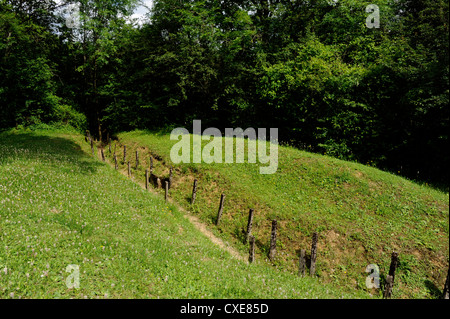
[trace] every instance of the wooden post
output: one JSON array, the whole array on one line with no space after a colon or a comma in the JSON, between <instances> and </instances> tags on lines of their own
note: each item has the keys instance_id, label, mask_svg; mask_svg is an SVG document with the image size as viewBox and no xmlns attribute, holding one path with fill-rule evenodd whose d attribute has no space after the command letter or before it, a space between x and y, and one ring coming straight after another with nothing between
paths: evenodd
<instances>
[{"instance_id":1,"label":"wooden post","mask_svg":"<svg viewBox=\"0 0 450 319\"><path fill-rule=\"evenodd\" d=\"M153 158L154 157L150 156L150 172L152 175L153 171Z\"/></svg>"},{"instance_id":2,"label":"wooden post","mask_svg":"<svg viewBox=\"0 0 450 319\"><path fill-rule=\"evenodd\" d=\"M116 154L114 154L115 168L117 171L118 169L117 157Z\"/></svg>"},{"instance_id":3,"label":"wooden post","mask_svg":"<svg viewBox=\"0 0 450 319\"><path fill-rule=\"evenodd\" d=\"M197 186L198 182L197 179L194 179L193 188L192 195L191 204L193 205L195 201L196 197L197 190Z\"/></svg>"},{"instance_id":4,"label":"wooden post","mask_svg":"<svg viewBox=\"0 0 450 319\"><path fill-rule=\"evenodd\" d=\"M253 216L254 210L252 209L250 209L249 212L247 228L245 240L245 244L248 241L251 234L253 221Z\"/></svg>"},{"instance_id":5,"label":"wooden post","mask_svg":"<svg viewBox=\"0 0 450 319\"><path fill-rule=\"evenodd\" d=\"M94 143L92 138L90 139L91 145L91 147L92 155L95 156L94 147Z\"/></svg>"},{"instance_id":6,"label":"wooden post","mask_svg":"<svg viewBox=\"0 0 450 319\"><path fill-rule=\"evenodd\" d=\"M255 258L255 238L252 234L249 238L250 245L249 254L249 262L252 264Z\"/></svg>"},{"instance_id":7,"label":"wooden post","mask_svg":"<svg viewBox=\"0 0 450 319\"><path fill-rule=\"evenodd\" d=\"M449 267L446 280L444 287L442 298L443 299L449 299L449 279L450 271L450 267Z\"/></svg>"},{"instance_id":8,"label":"wooden post","mask_svg":"<svg viewBox=\"0 0 450 319\"><path fill-rule=\"evenodd\" d=\"M149 188L149 171L150 170L146 169L145 174L145 187L147 191Z\"/></svg>"},{"instance_id":9,"label":"wooden post","mask_svg":"<svg viewBox=\"0 0 450 319\"><path fill-rule=\"evenodd\" d=\"M138 169L139 163L139 155L137 149L136 151L136 171Z\"/></svg>"},{"instance_id":10,"label":"wooden post","mask_svg":"<svg viewBox=\"0 0 450 319\"><path fill-rule=\"evenodd\" d=\"M393 282L394 279L393 278L391 275L388 275L386 279L386 283L385 287L384 296L385 299L390 299L392 294Z\"/></svg>"},{"instance_id":11,"label":"wooden post","mask_svg":"<svg viewBox=\"0 0 450 319\"><path fill-rule=\"evenodd\" d=\"M156 182L157 180L157 188L162 188L161 180L158 176Z\"/></svg>"},{"instance_id":12,"label":"wooden post","mask_svg":"<svg viewBox=\"0 0 450 319\"><path fill-rule=\"evenodd\" d=\"M394 251L391 256L391 262L389 271L389 275L392 276L392 284L394 283L395 277L395 272L398 265L398 252L396 252Z\"/></svg>"},{"instance_id":13,"label":"wooden post","mask_svg":"<svg viewBox=\"0 0 450 319\"><path fill-rule=\"evenodd\" d=\"M104 162L106 161L103 148L101 148L101 154L103 163Z\"/></svg>"},{"instance_id":14,"label":"wooden post","mask_svg":"<svg viewBox=\"0 0 450 319\"><path fill-rule=\"evenodd\" d=\"M299 268L298 275L302 277L306 276L305 275L306 267L306 260L305 255L306 257L306 251L305 249L301 249L300 251L299 264Z\"/></svg>"},{"instance_id":15,"label":"wooden post","mask_svg":"<svg viewBox=\"0 0 450 319\"><path fill-rule=\"evenodd\" d=\"M315 275L315 266L317 255L317 246L318 236L317 232L314 232L312 238L311 257L310 275L313 276Z\"/></svg>"},{"instance_id":16,"label":"wooden post","mask_svg":"<svg viewBox=\"0 0 450 319\"><path fill-rule=\"evenodd\" d=\"M222 194L221 197L220 201L219 208L216 221L216 225L219 225L223 211L224 200L225 198L225 194Z\"/></svg>"},{"instance_id":17,"label":"wooden post","mask_svg":"<svg viewBox=\"0 0 450 319\"><path fill-rule=\"evenodd\" d=\"M130 163L128 160L128 176L131 177L131 172Z\"/></svg>"},{"instance_id":18,"label":"wooden post","mask_svg":"<svg viewBox=\"0 0 450 319\"><path fill-rule=\"evenodd\" d=\"M173 172L173 167L170 168L169 179L169 188L173 187L172 186Z\"/></svg>"},{"instance_id":19,"label":"wooden post","mask_svg":"<svg viewBox=\"0 0 450 319\"><path fill-rule=\"evenodd\" d=\"M273 260L276 254L276 241L277 233L276 235L277 225L277 220L273 220L272 222L272 226L270 243L268 256L271 261Z\"/></svg>"},{"instance_id":20,"label":"wooden post","mask_svg":"<svg viewBox=\"0 0 450 319\"><path fill-rule=\"evenodd\" d=\"M168 197L169 183L166 179L165 184L165 201L167 202Z\"/></svg>"},{"instance_id":21,"label":"wooden post","mask_svg":"<svg viewBox=\"0 0 450 319\"><path fill-rule=\"evenodd\" d=\"M123 161L125 164L126 160L126 146L124 145Z\"/></svg>"}]
</instances>

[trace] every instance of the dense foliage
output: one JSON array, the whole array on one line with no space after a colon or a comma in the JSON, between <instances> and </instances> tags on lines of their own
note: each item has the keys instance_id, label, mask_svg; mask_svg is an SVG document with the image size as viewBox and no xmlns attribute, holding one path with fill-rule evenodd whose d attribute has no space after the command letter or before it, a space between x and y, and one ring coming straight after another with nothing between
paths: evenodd
<instances>
[{"instance_id":1,"label":"dense foliage","mask_svg":"<svg viewBox=\"0 0 450 319\"><path fill-rule=\"evenodd\" d=\"M77 2L80 6L80 26L69 28L55 1L41 0L0 0L0 127L55 122L68 123L80 129L88 128L101 138L107 130L112 133L136 128L153 129L180 126L191 127L193 119L201 119L206 127L279 127L281 141L298 147L395 171L411 178L447 184L449 160L448 144L449 88L448 0L384 0L368 1L346 0L226 0L156 0L147 22L142 25L129 23L136 0L94 0L66 1L62 6ZM380 28L368 28L366 6L373 3L380 8Z\"/></svg>"}]
</instances>

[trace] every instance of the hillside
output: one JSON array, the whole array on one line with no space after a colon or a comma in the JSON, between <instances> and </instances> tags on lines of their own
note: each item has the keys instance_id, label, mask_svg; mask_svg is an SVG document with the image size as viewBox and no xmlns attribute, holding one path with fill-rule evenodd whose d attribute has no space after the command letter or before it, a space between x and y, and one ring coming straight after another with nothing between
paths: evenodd
<instances>
[{"instance_id":1,"label":"hillside","mask_svg":"<svg viewBox=\"0 0 450 319\"><path fill-rule=\"evenodd\" d=\"M173 187L170 191L170 196L186 209L193 211L218 236L229 242L244 254L248 253L248 246L243 243L249 208L255 211L253 230L257 244L257 259L273 265L280 271L297 273L299 249L305 249L309 254L312 232L319 233L316 273L322 282L331 282L350 291L365 291L366 265L377 264L380 270L382 284L389 269L391 252L397 251L400 257L396 275L393 298L434 298L439 296L445 281L448 267L449 209L448 194L371 167L351 162L347 162L286 147L280 147L278 172L272 175L259 175L259 164L180 164L175 166ZM140 152L140 167L138 172L132 169L132 175L143 182L144 169L149 167L149 154L153 154L155 175L169 177L170 149L177 141L171 141L168 134L136 131L118 135L118 141L112 143L120 159L123 145L127 146L128 159L133 167L135 150ZM269 245L272 219L278 220L277 258L269 263L266 256ZM215 225L221 192L226 195L223 215L219 227ZM198 194L194 206L190 204L193 179L198 179Z\"/></svg>"},{"instance_id":2,"label":"hillside","mask_svg":"<svg viewBox=\"0 0 450 319\"><path fill-rule=\"evenodd\" d=\"M132 181L90 154L90 148L82 135L69 131L12 131L0 133L0 298L365 298L371 296L362 291L347 292L336 286L322 284L320 278L302 278L275 268L260 260L251 264L236 258L209 239L173 204L166 203L163 198L143 189L136 180ZM79 289L69 289L67 285L75 282L73 269L69 265L77 266L79 271ZM183 184L177 174L179 186L174 188L181 194ZM199 193L199 204L203 202L204 194Z\"/></svg>"},{"instance_id":3,"label":"hillside","mask_svg":"<svg viewBox=\"0 0 450 319\"><path fill-rule=\"evenodd\" d=\"M141 298L360 298L435 299L449 294L449 182L450 173L449 122L449 0L413 0L356 1L352 0L277 1L261 0L93 0L73 1L51 0L30 1L0 0L0 298ZM275 147L276 157L268 158L266 133L284 147ZM233 139L239 127L247 128L244 139ZM172 128L180 128L177 141Z\"/></svg>"}]
</instances>

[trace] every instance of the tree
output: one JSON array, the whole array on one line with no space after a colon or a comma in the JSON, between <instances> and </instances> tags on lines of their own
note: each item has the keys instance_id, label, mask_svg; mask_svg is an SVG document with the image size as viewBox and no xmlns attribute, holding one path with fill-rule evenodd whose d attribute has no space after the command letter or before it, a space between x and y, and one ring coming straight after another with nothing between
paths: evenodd
<instances>
[{"instance_id":1,"label":"tree","mask_svg":"<svg viewBox=\"0 0 450 319\"><path fill-rule=\"evenodd\" d=\"M48 43L52 42L53 36L49 31L49 25L43 25L45 21L51 21L51 15L40 6L44 4L40 1L26 5L21 2L19 7L12 7L18 1L1 1L0 6L0 69L2 76L0 80L0 127L6 127L23 123L37 123L50 119L53 109L58 106L59 100L56 94L55 86L52 82L54 66L48 57L51 49Z\"/></svg>"},{"instance_id":2,"label":"tree","mask_svg":"<svg viewBox=\"0 0 450 319\"><path fill-rule=\"evenodd\" d=\"M115 43L115 38L119 31L126 23L126 18L130 16L137 0L121 0L117 1L99 0L81 0L79 1L69 1L72 3L79 3L80 7L80 29L75 32L75 43L83 60L76 70L81 73L82 77L80 103L84 112L88 116L90 127L92 128L96 127L99 139L102 139L102 121L103 111L106 109L109 98L101 95L102 88L107 82L107 73L102 71L110 62L111 57L117 52L118 48Z\"/></svg>"}]
</instances>

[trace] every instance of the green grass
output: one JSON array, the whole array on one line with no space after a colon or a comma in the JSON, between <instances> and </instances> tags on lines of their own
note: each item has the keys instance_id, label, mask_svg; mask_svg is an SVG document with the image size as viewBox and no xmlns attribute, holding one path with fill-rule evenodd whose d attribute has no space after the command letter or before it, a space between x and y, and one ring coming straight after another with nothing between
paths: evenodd
<instances>
[{"instance_id":1,"label":"green grass","mask_svg":"<svg viewBox=\"0 0 450 319\"><path fill-rule=\"evenodd\" d=\"M163 198L142 189L139 185L90 155L90 148L81 135L68 131L39 130L32 132L12 130L0 134L0 298L366 298L371 296L363 290L346 291L335 285L324 284L322 278L303 278L269 265L260 258L253 265L237 260L214 244L190 223L174 205L165 203ZM66 280L70 274L66 272L66 267L73 264L78 265L80 270L80 289L68 289ZM206 182L202 180L197 210L208 223L208 214L199 212L207 208L205 190ZM234 232L232 219L226 218L221 230L225 234ZM156 140L163 144L164 137L140 135L149 141ZM259 215L256 229L263 226L263 218ZM174 195L184 199L180 189ZM283 244L285 230L281 231ZM137 173L133 172L137 181Z\"/></svg>"},{"instance_id":2,"label":"green grass","mask_svg":"<svg viewBox=\"0 0 450 319\"><path fill-rule=\"evenodd\" d=\"M247 221L248 208L256 209L253 231L257 241L258 259L268 264L266 257L270 235L271 219L277 219L279 224L278 253L273 265L280 271L296 273L299 248L309 252L312 232L319 232L319 249L317 263L317 275L324 282L330 282L351 292L365 291L366 265L376 264L380 267L382 283L389 269L390 257L393 250L400 252L400 261L393 294L393 298L436 298L442 289L448 269L449 233L449 195L426 185L419 185L401 177L371 167L305 152L289 147L279 147L279 170L273 175L259 175L260 164L177 164L174 180L175 185L169 194L185 208L195 212L202 221L218 236L231 243L245 255L247 248L243 243L243 234ZM148 168L149 152L161 159L155 162L155 174L168 177L168 167L172 164L170 160L170 149L177 141L171 141L168 134L136 131L119 134L118 153L122 152L121 144L127 145L129 160L134 163L134 150L140 149L142 168L138 174L142 174L144 167ZM220 226L214 226L221 192L226 194L225 209ZM195 206L190 205L193 178L199 179L199 189Z\"/></svg>"}]
</instances>

